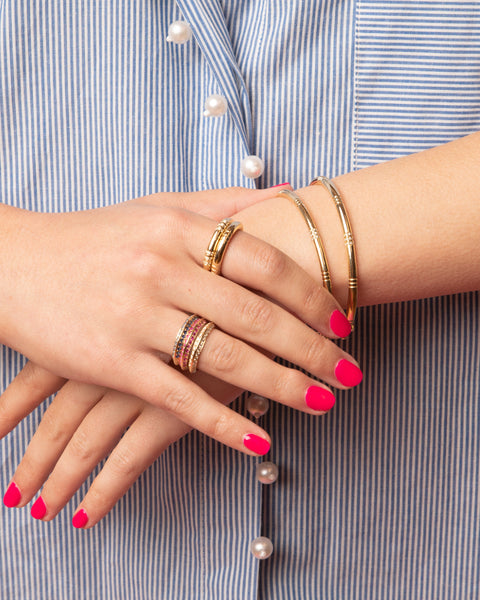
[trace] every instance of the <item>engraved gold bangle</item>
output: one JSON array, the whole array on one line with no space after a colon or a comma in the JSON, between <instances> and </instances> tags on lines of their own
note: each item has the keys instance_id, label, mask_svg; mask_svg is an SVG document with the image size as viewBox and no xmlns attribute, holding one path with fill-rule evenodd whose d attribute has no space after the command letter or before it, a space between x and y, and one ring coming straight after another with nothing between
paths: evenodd
<instances>
[{"instance_id":1,"label":"engraved gold bangle","mask_svg":"<svg viewBox=\"0 0 480 600\"><path fill-rule=\"evenodd\" d=\"M277 194L286 196L296 204L308 226L310 234L315 246L321 270L323 286L331 293L331 282L328 264L323 244L317 228L308 210L300 198L295 192L285 189Z\"/></svg>"},{"instance_id":2,"label":"engraved gold bangle","mask_svg":"<svg viewBox=\"0 0 480 600\"><path fill-rule=\"evenodd\" d=\"M223 234L228 225L231 223L231 219L228 218L221 221L217 226L212 236L204 256L203 268L209 271L211 270L212 263L214 256L216 247L220 238Z\"/></svg>"},{"instance_id":3,"label":"engraved gold bangle","mask_svg":"<svg viewBox=\"0 0 480 600\"><path fill-rule=\"evenodd\" d=\"M190 373L195 373L197 369L197 365L202 351L204 347L208 337L216 325L212 322L208 322L199 332L192 347L188 364L188 369Z\"/></svg>"},{"instance_id":4,"label":"engraved gold bangle","mask_svg":"<svg viewBox=\"0 0 480 600\"><path fill-rule=\"evenodd\" d=\"M344 232L344 241L346 246L348 262L348 295L346 315L349 322L353 325L357 306L358 288L357 266L355 246L349 218L340 194L335 185L326 177L320 176L313 179L310 185L321 184L325 187L334 201L336 207L341 221Z\"/></svg>"},{"instance_id":5,"label":"engraved gold bangle","mask_svg":"<svg viewBox=\"0 0 480 600\"><path fill-rule=\"evenodd\" d=\"M228 224L222 233L221 233L215 248L210 271L216 274L220 274L222 264L225 254L225 252L231 240L236 232L243 229L243 225L239 221L235 221Z\"/></svg>"}]
</instances>

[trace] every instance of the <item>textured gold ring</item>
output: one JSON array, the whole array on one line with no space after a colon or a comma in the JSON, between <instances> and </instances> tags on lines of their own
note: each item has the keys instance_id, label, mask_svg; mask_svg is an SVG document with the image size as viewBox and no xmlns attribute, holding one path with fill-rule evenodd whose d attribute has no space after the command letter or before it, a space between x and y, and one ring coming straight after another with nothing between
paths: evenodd
<instances>
[{"instance_id":1,"label":"textured gold ring","mask_svg":"<svg viewBox=\"0 0 480 600\"><path fill-rule=\"evenodd\" d=\"M222 262L224 261L225 252L235 233L243 229L243 225L239 221L235 221L228 224L224 230L220 235L217 243L215 247L214 254L211 265L211 273L220 274Z\"/></svg>"},{"instance_id":2,"label":"textured gold ring","mask_svg":"<svg viewBox=\"0 0 480 600\"><path fill-rule=\"evenodd\" d=\"M203 268L209 271L211 270L212 263L214 256L216 247L220 238L223 234L227 226L231 223L231 219L228 218L221 221L217 226L211 238L208 246L204 256Z\"/></svg>"}]
</instances>

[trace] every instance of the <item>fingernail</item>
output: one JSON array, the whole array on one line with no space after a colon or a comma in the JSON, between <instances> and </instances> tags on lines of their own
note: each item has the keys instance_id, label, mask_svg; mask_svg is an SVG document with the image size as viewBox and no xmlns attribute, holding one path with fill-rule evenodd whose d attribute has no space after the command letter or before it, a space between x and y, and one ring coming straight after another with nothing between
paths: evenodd
<instances>
[{"instance_id":1,"label":"fingernail","mask_svg":"<svg viewBox=\"0 0 480 600\"><path fill-rule=\"evenodd\" d=\"M73 517L72 521L72 525L76 528L81 528L85 526L87 524L88 520L88 516L85 510L83 509L78 510Z\"/></svg>"},{"instance_id":2,"label":"fingernail","mask_svg":"<svg viewBox=\"0 0 480 600\"><path fill-rule=\"evenodd\" d=\"M335 368L335 375L338 381L343 385L349 387L356 386L361 382L363 378L363 374L359 367L349 361L345 359L341 359L337 364Z\"/></svg>"},{"instance_id":3,"label":"fingernail","mask_svg":"<svg viewBox=\"0 0 480 600\"><path fill-rule=\"evenodd\" d=\"M290 186L291 188L291 184L287 182L279 184L272 186L271 185L271 189L283 186Z\"/></svg>"},{"instance_id":4,"label":"fingernail","mask_svg":"<svg viewBox=\"0 0 480 600\"><path fill-rule=\"evenodd\" d=\"M335 335L341 338L344 338L351 334L352 329L351 325L346 316L340 311L337 309L331 314L330 321L330 328Z\"/></svg>"},{"instance_id":5,"label":"fingernail","mask_svg":"<svg viewBox=\"0 0 480 600\"><path fill-rule=\"evenodd\" d=\"M31 509L31 516L36 519L42 519L45 515L47 511L47 508L45 503L42 497L40 496L39 496L32 506Z\"/></svg>"},{"instance_id":6,"label":"fingernail","mask_svg":"<svg viewBox=\"0 0 480 600\"><path fill-rule=\"evenodd\" d=\"M21 499L21 493L19 489L15 483L11 482L3 498L4 505L8 507L16 507Z\"/></svg>"},{"instance_id":7,"label":"fingernail","mask_svg":"<svg viewBox=\"0 0 480 600\"><path fill-rule=\"evenodd\" d=\"M328 390L324 388L317 386L310 386L307 390L305 397L306 404L310 408L317 411L328 411L334 406L335 402L335 398L333 394Z\"/></svg>"},{"instance_id":8,"label":"fingernail","mask_svg":"<svg viewBox=\"0 0 480 600\"><path fill-rule=\"evenodd\" d=\"M266 454L270 449L270 443L265 439L257 435L253 434L248 434L243 437L243 442L246 448L260 455Z\"/></svg>"}]
</instances>

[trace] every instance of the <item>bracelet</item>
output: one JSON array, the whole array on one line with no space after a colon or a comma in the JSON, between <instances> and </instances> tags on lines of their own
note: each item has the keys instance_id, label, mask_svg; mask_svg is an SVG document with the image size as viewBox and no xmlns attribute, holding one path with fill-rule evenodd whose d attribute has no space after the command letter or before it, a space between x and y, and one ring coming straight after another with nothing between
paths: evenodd
<instances>
[{"instance_id":1,"label":"bracelet","mask_svg":"<svg viewBox=\"0 0 480 600\"><path fill-rule=\"evenodd\" d=\"M357 305L358 286L356 254L354 240L348 215L338 190L334 184L326 177L320 176L314 178L310 185L321 184L327 189L335 204L341 221L344 232L344 239L347 251L348 265L348 295L346 315L349 322L353 327Z\"/></svg>"},{"instance_id":2,"label":"bracelet","mask_svg":"<svg viewBox=\"0 0 480 600\"><path fill-rule=\"evenodd\" d=\"M312 239L314 243L320 265L322 276L323 285L331 294L331 282L328 264L325 253L324 247L317 228L308 210L298 195L294 192L287 189L279 191L278 195L284 195L294 202L299 209L308 226Z\"/></svg>"}]
</instances>

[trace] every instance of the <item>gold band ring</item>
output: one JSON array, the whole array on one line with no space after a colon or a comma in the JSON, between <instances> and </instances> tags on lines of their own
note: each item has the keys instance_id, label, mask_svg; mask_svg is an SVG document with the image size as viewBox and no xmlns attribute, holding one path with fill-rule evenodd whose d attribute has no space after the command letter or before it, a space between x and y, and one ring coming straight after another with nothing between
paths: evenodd
<instances>
[{"instance_id":1,"label":"gold band ring","mask_svg":"<svg viewBox=\"0 0 480 600\"><path fill-rule=\"evenodd\" d=\"M196 372L197 365L202 351L209 335L215 326L213 322L209 322L205 319L194 314L186 319L178 331L172 351L172 358L175 365L179 366L184 371L188 370L192 373Z\"/></svg>"},{"instance_id":2,"label":"gold band ring","mask_svg":"<svg viewBox=\"0 0 480 600\"><path fill-rule=\"evenodd\" d=\"M214 256L216 247L220 238L224 233L227 226L231 223L231 219L228 218L221 221L217 226L212 236L204 256L203 268L211 272L212 263Z\"/></svg>"}]
</instances>

